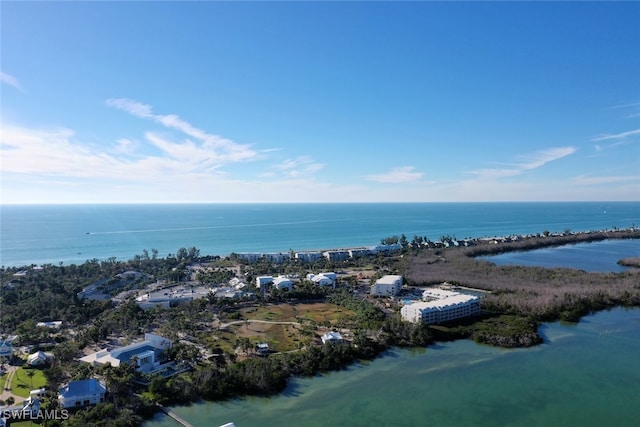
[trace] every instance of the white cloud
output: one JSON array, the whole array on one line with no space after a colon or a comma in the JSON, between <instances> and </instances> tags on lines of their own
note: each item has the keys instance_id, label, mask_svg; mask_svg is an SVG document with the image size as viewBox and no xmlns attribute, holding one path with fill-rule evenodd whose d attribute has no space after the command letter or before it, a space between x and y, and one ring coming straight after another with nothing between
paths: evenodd
<instances>
[{"instance_id":1,"label":"white cloud","mask_svg":"<svg viewBox=\"0 0 640 427\"><path fill-rule=\"evenodd\" d=\"M134 153L137 145L134 141L124 138L122 138L117 140L117 145L115 149L115 152L130 155Z\"/></svg>"},{"instance_id":2,"label":"white cloud","mask_svg":"<svg viewBox=\"0 0 640 427\"><path fill-rule=\"evenodd\" d=\"M520 162L515 163L508 168L487 168L470 171L469 173L476 175L478 178L490 180L519 175L526 171L536 169L541 167L548 163L562 158L575 153L578 150L574 147L556 147L538 151L525 155L519 157Z\"/></svg>"},{"instance_id":3,"label":"white cloud","mask_svg":"<svg viewBox=\"0 0 640 427\"><path fill-rule=\"evenodd\" d=\"M136 117L150 119L168 128L179 131L199 141L202 149L206 150L209 158L217 158L221 162L218 166L225 162L236 162L252 160L258 157L258 153L251 149L249 145L238 144L231 140L207 132L197 128L185 121L176 115L162 115L154 114L151 106L137 101L126 98L119 98L117 99L109 99L105 102L108 106L116 108L126 112ZM192 146L185 149L194 151L194 143L189 141L185 144ZM179 146L174 148L179 151Z\"/></svg>"},{"instance_id":4,"label":"white cloud","mask_svg":"<svg viewBox=\"0 0 640 427\"><path fill-rule=\"evenodd\" d=\"M395 168L386 173L366 176L366 179L369 180L382 183L405 183L417 181L421 179L424 174L420 172L415 171L415 167L411 166L401 167Z\"/></svg>"},{"instance_id":5,"label":"white cloud","mask_svg":"<svg viewBox=\"0 0 640 427\"><path fill-rule=\"evenodd\" d=\"M573 182L582 185L596 185L617 183L624 182L636 181L640 181L640 175L622 176L590 176L582 175L573 178Z\"/></svg>"},{"instance_id":6,"label":"white cloud","mask_svg":"<svg viewBox=\"0 0 640 427\"><path fill-rule=\"evenodd\" d=\"M608 140L615 140L624 139L630 136L636 135L640 134L640 129L634 129L636 130L632 130L616 134L607 134L601 135L593 139L592 138L592 142L596 142Z\"/></svg>"},{"instance_id":7,"label":"white cloud","mask_svg":"<svg viewBox=\"0 0 640 427\"><path fill-rule=\"evenodd\" d=\"M17 78L6 73L2 72L0 72L0 81L5 84L9 85L19 90L23 90Z\"/></svg>"},{"instance_id":8,"label":"white cloud","mask_svg":"<svg viewBox=\"0 0 640 427\"><path fill-rule=\"evenodd\" d=\"M310 175L322 170L325 166L324 164L315 162L310 156L300 156L292 159L287 159L280 163L273 166L272 169L276 171L280 174L291 177L296 177ZM269 174L266 176L273 176L273 174Z\"/></svg>"}]
</instances>

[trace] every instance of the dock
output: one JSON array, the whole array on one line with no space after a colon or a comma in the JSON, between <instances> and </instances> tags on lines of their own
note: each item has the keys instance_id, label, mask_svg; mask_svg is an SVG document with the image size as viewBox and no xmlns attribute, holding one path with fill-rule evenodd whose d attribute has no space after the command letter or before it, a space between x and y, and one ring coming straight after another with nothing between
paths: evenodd
<instances>
[{"instance_id":1,"label":"dock","mask_svg":"<svg viewBox=\"0 0 640 427\"><path fill-rule=\"evenodd\" d=\"M167 408L159 404L157 404L161 411L176 421L176 422L185 427L194 427L194 426L179 416L169 408Z\"/></svg>"}]
</instances>

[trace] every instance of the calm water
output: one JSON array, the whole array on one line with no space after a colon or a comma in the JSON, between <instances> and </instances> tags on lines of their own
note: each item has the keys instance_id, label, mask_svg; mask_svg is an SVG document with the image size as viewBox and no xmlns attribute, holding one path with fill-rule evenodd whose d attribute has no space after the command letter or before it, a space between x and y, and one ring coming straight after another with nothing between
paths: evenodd
<instances>
[{"instance_id":1,"label":"calm water","mask_svg":"<svg viewBox=\"0 0 640 427\"><path fill-rule=\"evenodd\" d=\"M369 364L311 379L294 379L284 394L270 399L245 399L220 404L206 403L179 408L175 411L196 426L217 426L233 420L238 427L295 425L304 426L552 426L635 426L640 415L640 309L617 309L586 318L579 325L550 324L543 327L546 343L533 349L501 350L464 341L436 345L420 352L395 350ZM570 230L581 231L628 227L640 224L640 203L593 203L526 203L250 205L93 205L71 206L0 206L0 265L9 266L50 263L79 263L89 259L129 259L147 249L158 248L161 258L183 246L196 246L204 254L225 255L232 252L306 250L378 244L381 238L404 233L410 240L415 234L437 240L443 235L478 237ZM560 264L585 269L613 253L604 263L606 272L614 270L618 259L638 252L637 241L624 241L636 246L620 248L620 241L542 250L513 262L552 266L552 262L568 254ZM177 426L174 422L161 416L146 427Z\"/></svg>"},{"instance_id":2,"label":"calm water","mask_svg":"<svg viewBox=\"0 0 640 427\"><path fill-rule=\"evenodd\" d=\"M577 325L554 323L543 326L541 330L546 344L530 349L506 350L479 345L467 340L435 345L422 351L395 350L369 364L315 378L294 379L283 395L272 398L253 398L222 403L204 403L174 409L178 414L197 427L216 426L233 420L237 427L258 426L264 427L285 425L362 427L379 426L533 426L636 426L640 415L640 370L638 366L640 351L640 309L625 309L620 308L587 317ZM145 423L146 427L176 427L175 422L159 414L155 420Z\"/></svg>"},{"instance_id":3,"label":"calm water","mask_svg":"<svg viewBox=\"0 0 640 427\"><path fill-rule=\"evenodd\" d=\"M11 266L51 263L80 263L90 259L105 260L111 256L125 261L145 250L158 249L161 258L183 247L197 246L203 255L226 255L232 252L279 252L374 245L387 236L405 234L410 240L415 234L437 240L445 234L460 238L561 231L568 228L574 231L596 230L615 227L626 228L640 223L640 202L592 202L588 203L428 203L406 204L284 204L172 205L72 205L0 206L0 265Z\"/></svg>"},{"instance_id":4,"label":"calm water","mask_svg":"<svg viewBox=\"0 0 640 427\"><path fill-rule=\"evenodd\" d=\"M590 272L622 272L629 268L618 265L617 261L626 257L640 257L640 240L636 239L628 240L610 240L598 242L573 244L559 247L547 248L528 251L507 253L494 256L478 257L499 265L514 265L537 266L550 268L557 267L567 267L579 269Z\"/></svg>"}]
</instances>

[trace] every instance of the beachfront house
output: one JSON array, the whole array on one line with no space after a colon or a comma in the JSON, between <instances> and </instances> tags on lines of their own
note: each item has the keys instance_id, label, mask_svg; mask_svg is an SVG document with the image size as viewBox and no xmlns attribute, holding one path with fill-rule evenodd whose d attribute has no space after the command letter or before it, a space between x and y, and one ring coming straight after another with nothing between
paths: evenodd
<instances>
[{"instance_id":1,"label":"beachfront house","mask_svg":"<svg viewBox=\"0 0 640 427\"><path fill-rule=\"evenodd\" d=\"M393 296L397 295L400 291L403 285L403 277L399 275L385 275L376 281L370 288L370 294L376 296Z\"/></svg>"},{"instance_id":2,"label":"beachfront house","mask_svg":"<svg viewBox=\"0 0 640 427\"><path fill-rule=\"evenodd\" d=\"M107 390L105 384L93 378L82 380L69 382L67 385L59 389L58 400L59 406L63 408L78 408L93 405L104 402L105 397Z\"/></svg>"}]
</instances>

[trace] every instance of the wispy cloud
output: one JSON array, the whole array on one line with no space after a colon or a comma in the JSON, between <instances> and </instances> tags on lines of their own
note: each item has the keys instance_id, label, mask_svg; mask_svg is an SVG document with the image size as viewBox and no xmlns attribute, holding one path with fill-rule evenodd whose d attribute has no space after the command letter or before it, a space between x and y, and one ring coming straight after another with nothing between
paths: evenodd
<instances>
[{"instance_id":1,"label":"wispy cloud","mask_svg":"<svg viewBox=\"0 0 640 427\"><path fill-rule=\"evenodd\" d=\"M200 142L198 150L194 150L196 144L190 140L182 144L162 145L167 153L181 153L187 151L197 151L198 154L206 156L210 159L216 159L220 162L219 166L226 162L237 162L255 159L259 154L248 145L237 143L229 139L207 132L192 125L178 116L173 114L168 115L154 114L152 106L127 98L119 98L115 99L109 99L105 102L108 106L122 110L136 117L153 120L167 128L179 131ZM178 146L185 145L185 147Z\"/></svg>"},{"instance_id":2,"label":"wispy cloud","mask_svg":"<svg viewBox=\"0 0 640 427\"><path fill-rule=\"evenodd\" d=\"M596 185L617 183L635 181L640 181L640 175L622 176L590 176L582 175L573 178L573 181L578 184L585 185Z\"/></svg>"},{"instance_id":3,"label":"wispy cloud","mask_svg":"<svg viewBox=\"0 0 640 427\"><path fill-rule=\"evenodd\" d=\"M608 109L613 110L619 110L632 111L623 117L628 118L626 119L640 117L640 102L630 102L628 103L624 103L613 106Z\"/></svg>"},{"instance_id":4,"label":"wispy cloud","mask_svg":"<svg viewBox=\"0 0 640 427\"><path fill-rule=\"evenodd\" d=\"M405 166L392 169L388 172L381 174L369 175L365 178L368 180L383 183L406 183L420 180L424 174L420 172L415 171L415 167L411 166Z\"/></svg>"},{"instance_id":5,"label":"wispy cloud","mask_svg":"<svg viewBox=\"0 0 640 427\"><path fill-rule=\"evenodd\" d=\"M518 157L518 162L512 164L506 168L487 168L470 171L469 173L476 175L478 178L491 180L519 175L527 171L536 169L541 167L548 163L562 158L575 153L578 150L574 147L555 147L538 151Z\"/></svg>"},{"instance_id":6,"label":"wispy cloud","mask_svg":"<svg viewBox=\"0 0 640 427\"><path fill-rule=\"evenodd\" d=\"M3 83L13 87L19 90L23 90L17 78L4 72L0 72L0 81Z\"/></svg>"},{"instance_id":7,"label":"wispy cloud","mask_svg":"<svg viewBox=\"0 0 640 427\"><path fill-rule=\"evenodd\" d=\"M308 175L315 173L321 170L325 167L325 164L316 162L309 156L301 156L294 158L285 160L278 164L274 165L272 169L276 170L280 173L290 177L296 177Z\"/></svg>"},{"instance_id":8,"label":"wispy cloud","mask_svg":"<svg viewBox=\"0 0 640 427\"><path fill-rule=\"evenodd\" d=\"M634 129L636 130L632 130L615 134L607 134L601 135L592 139L591 141L594 142L604 141L611 140L619 140L627 138L631 136L640 134L640 129Z\"/></svg>"}]
</instances>

